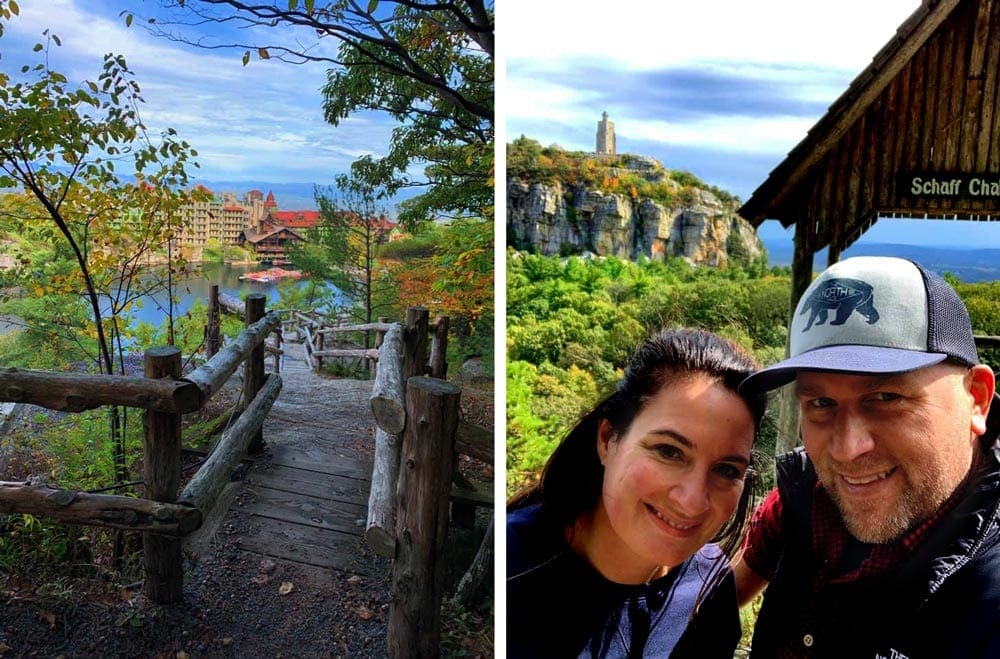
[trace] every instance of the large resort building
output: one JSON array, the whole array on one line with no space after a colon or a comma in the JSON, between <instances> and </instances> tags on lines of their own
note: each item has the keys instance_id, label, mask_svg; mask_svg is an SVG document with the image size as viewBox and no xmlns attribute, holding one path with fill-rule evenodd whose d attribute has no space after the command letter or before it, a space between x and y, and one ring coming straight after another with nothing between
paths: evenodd
<instances>
[{"instance_id":1,"label":"large resort building","mask_svg":"<svg viewBox=\"0 0 1000 659\"><path fill-rule=\"evenodd\" d=\"M248 245L253 248L260 260L268 261L284 259L286 243L290 240L302 240L301 231L313 227L319 220L319 212L310 210L298 211L279 211L274 194L270 191L266 196L259 190L250 190L240 200L235 193L227 192L213 196L211 200L188 203L179 209L184 228L180 233L177 244L181 248L198 254L211 240L221 245Z\"/></svg>"},{"instance_id":2,"label":"large resort building","mask_svg":"<svg viewBox=\"0 0 1000 659\"><path fill-rule=\"evenodd\" d=\"M180 210L184 227L177 240L177 246L190 252L194 260L200 260L200 253L212 240L221 245L238 245L251 248L259 260L279 263L285 261L287 243L304 240L304 231L315 226L320 221L320 212L315 210L279 210L274 194L270 191L266 196L259 190L250 190L241 199L231 192L214 195L211 200L186 204ZM397 226L383 216L375 220L387 237Z\"/></svg>"}]
</instances>

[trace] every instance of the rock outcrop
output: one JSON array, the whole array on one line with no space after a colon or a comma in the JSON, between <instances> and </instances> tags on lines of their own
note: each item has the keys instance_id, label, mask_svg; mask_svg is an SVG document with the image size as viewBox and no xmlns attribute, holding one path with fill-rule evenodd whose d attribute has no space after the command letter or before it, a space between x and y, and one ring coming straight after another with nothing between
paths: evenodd
<instances>
[{"instance_id":1,"label":"rock outcrop","mask_svg":"<svg viewBox=\"0 0 1000 659\"><path fill-rule=\"evenodd\" d=\"M722 202L709 189L689 188L686 195L677 194L686 201L667 206L653 200L619 193L608 193L560 182L544 183L510 177L507 181L507 241L512 247L548 255L586 252L635 260L642 256L661 261L669 257L682 257L697 265L717 267L732 263L743 265L764 253L764 248L754 229L736 214L735 204ZM644 179L671 185L678 193L684 188L668 178L658 162L650 158L631 156L626 160L628 172L641 174ZM608 173L613 176L623 173L621 168L611 168Z\"/></svg>"}]
</instances>

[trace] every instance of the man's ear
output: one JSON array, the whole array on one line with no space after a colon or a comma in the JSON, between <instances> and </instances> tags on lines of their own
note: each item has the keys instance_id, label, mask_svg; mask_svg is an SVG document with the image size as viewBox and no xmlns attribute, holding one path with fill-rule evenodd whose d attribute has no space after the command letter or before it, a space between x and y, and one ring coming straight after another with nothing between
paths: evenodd
<instances>
[{"instance_id":1,"label":"man's ear","mask_svg":"<svg viewBox=\"0 0 1000 659\"><path fill-rule=\"evenodd\" d=\"M967 384L972 400L971 431L977 436L983 435L986 431L986 421L995 391L995 377L991 368L984 365L976 365L971 368L967 377Z\"/></svg>"},{"instance_id":2,"label":"man's ear","mask_svg":"<svg viewBox=\"0 0 1000 659\"><path fill-rule=\"evenodd\" d=\"M608 420L603 418L599 421L597 433L597 450L601 464L604 465L609 451L611 442L614 440L614 432Z\"/></svg>"}]
</instances>

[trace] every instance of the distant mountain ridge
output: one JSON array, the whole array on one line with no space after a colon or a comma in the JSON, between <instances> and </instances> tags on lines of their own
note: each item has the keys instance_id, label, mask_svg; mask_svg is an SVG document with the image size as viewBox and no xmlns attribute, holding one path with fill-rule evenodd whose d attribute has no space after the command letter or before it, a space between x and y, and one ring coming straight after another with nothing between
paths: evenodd
<instances>
[{"instance_id":1,"label":"distant mountain ridge","mask_svg":"<svg viewBox=\"0 0 1000 659\"><path fill-rule=\"evenodd\" d=\"M894 256L911 259L920 263L929 269L939 274L950 272L965 282L1000 281L1000 248L977 248L937 247L887 243L857 243L843 252L842 258L854 256ZM768 240L766 237L763 241L768 253L768 263L773 266L786 266L791 264L793 248L787 241ZM827 253L825 249L814 256L814 270L819 271L826 267Z\"/></svg>"}]
</instances>

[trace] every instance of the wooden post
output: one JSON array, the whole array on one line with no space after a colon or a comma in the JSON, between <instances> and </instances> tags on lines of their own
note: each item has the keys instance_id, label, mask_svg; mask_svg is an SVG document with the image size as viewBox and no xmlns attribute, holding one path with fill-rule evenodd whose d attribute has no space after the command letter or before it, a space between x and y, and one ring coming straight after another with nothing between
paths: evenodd
<instances>
[{"instance_id":1,"label":"wooden post","mask_svg":"<svg viewBox=\"0 0 1000 659\"><path fill-rule=\"evenodd\" d=\"M385 333L385 339L380 349L379 363L370 398L371 409L379 427L389 434L398 434L402 432L405 425L406 418L404 381L402 373L403 349L401 329L398 324L393 326Z\"/></svg>"},{"instance_id":2,"label":"wooden post","mask_svg":"<svg viewBox=\"0 0 1000 659\"><path fill-rule=\"evenodd\" d=\"M387 330L376 330L375 347L377 348L381 347L386 331ZM381 324L386 324L390 323L390 319L387 317L378 317L377 322Z\"/></svg>"},{"instance_id":3,"label":"wooden post","mask_svg":"<svg viewBox=\"0 0 1000 659\"><path fill-rule=\"evenodd\" d=\"M448 501L453 467L454 437L458 419L460 388L441 380L414 376L407 381L406 394L408 422L402 437L400 474L397 490L396 549L393 565L392 592L387 631L388 656L394 659L437 657L440 652L440 610L444 584L443 579L442 551L446 536L448 519Z\"/></svg>"},{"instance_id":4,"label":"wooden post","mask_svg":"<svg viewBox=\"0 0 1000 659\"><path fill-rule=\"evenodd\" d=\"M280 374L281 358L283 354L281 346L282 346L283 336L280 323L277 329L274 333L275 337L275 350L274 357L275 361L274 368L274 372Z\"/></svg>"},{"instance_id":5,"label":"wooden post","mask_svg":"<svg viewBox=\"0 0 1000 659\"><path fill-rule=\"evenodd\" d=\"M408 307L405 314L403 337L403 381L415 376L422 376L426 374L427 349L428 318L429 313L427 309L420 307Z\"/></svg>"},{"instance_id":6,"label":"wooden post","mask_svg":"<svg viewBox=\"0 0 1000 659\"><path fill-rule=\"evenodd\" d=\"M448 316L438 316L436 320L434 334L431 347L429 363L431 377L446 379L447 375L447 346L449 326L450 322Z\"/></svg>"},{"instance_id":7,"label":"wooden post","mask_svg":"<svg viewBox=\"0 0 1000 659\"><path fill-rule=\"evenodd\" d=\"M180 480L181 414L146 410L143 417L144 433L143 443L145 498L158 502L175 503ZM145 576L145 593L152 601L163 604L180 602L183 595L183 577L180 539L165 537L151 533L143 533ZM171 346L151 348L145 354L144 373L147 378L179 378L181 374L181 349Z\"/></svg>"},{"instance_id":8,"label":"wooden post","mask_svg":"<svg viewBox=\"0 0 1000 659\"><path fill-rule=\"evenodd\" d=\"M206 329L206 343L207 353L209 358L213 357L219 350L221 345L220 332L219 289L217 283L210 286L209 292L208 323Z\"/></svg>"},{"instance_id":9,"label":"wooden post","mask_svg":"<svg viewBox=\"0 0 1000 659\"><path fill-rule=\"evenodd\" d=\"M316 339L315 352L323 351L324 347L325 334L319 330L324 329L321 323L315 335ZM318 374L322 371L323 363L323 356L316 356L316 364L315 369Z\"/></svg>"},{"instance_id":10,"label":"wooden post","mask_svg":"<svg viewBox=\"0 0 1000 659\"><path fill-rule=\"evenodd\" d=\"M376 330L374 347L377 349L381 347L385 334L386 330ZM378 363L378 360L368 360L369 372L374 379ZM389 323L389 317L377 317L377 323Z\"/></svg>"},{"instance_id":11,"label":"wooden post","mask_svg":"<svg viewBox=\"0 0 1000 659\"><path fill-rule=\"evenodd\" d=\"M244 394L242 410L246 411L264 384L265 372L264 368L265 348L264 341L261 341L251 352L249 357L244 364ZM245 321L247 327L264 317L266 297L260 293L247 295L245 306ZM264 444L262 430L258 429L248 449L248 454L257 454L263 450Z\"/></svg>"},{"instance_id":12,"label":"wooden post","mask_svg":"<svg viewBox=\"0 0 1000 659\"><path fill-rule=\"evenodd\" d=\"M375 439L375 450L371 486L369 496L365 539L378 555L393 558L395 554L395 523L396 487L398 482L400 441L398 435L388 433L381 428L376 428Z\"/></svg>"},{"instance_id":13,"label":"wooden post","mask_svg":"<svg viewBox=\"0 0 1000 659\"><path fill-rule=\"evenodd\" d=\"M796 223L792 269L792 285L790 301L788 327L791 329L794 312L799 300L812 281L812 275L815 251L815 220L808 216ZM775 450L776 455L790 451L799 444L799 406L791 387L786 386L779 390L778 411L778 433Z\"/></svg>"}]
</instances>

